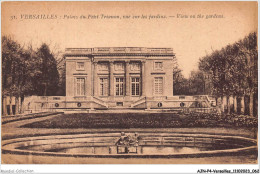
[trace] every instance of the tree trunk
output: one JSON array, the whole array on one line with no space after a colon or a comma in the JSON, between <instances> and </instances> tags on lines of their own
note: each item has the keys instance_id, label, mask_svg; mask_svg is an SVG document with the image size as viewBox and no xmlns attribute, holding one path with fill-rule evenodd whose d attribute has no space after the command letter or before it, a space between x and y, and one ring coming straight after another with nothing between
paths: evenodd
<instances>
[{"instance_id":1,"label":"tree trunk","mask_svg":"<svg viewBox=\"0 0 260 174\"><path fill-rule=\"evenodd\" d=\"M19 105L18 109L18 113L21 114L22 112L21 111L22 105L21 101L21 97L19 95L18 100Z\"/></svg>"},{"instance_id":2,"label":"tree trunk","mask_svg":"<svg viewBox=\"0 0 260 174\"><path fill-rule=\"evenodd\" d=\"M253 110L254 96L254 92L251 92L250 95L249 110L249 115L252 116L253 116Z\"/></svg>"},{"instance_id":3,"label":"tree trunk","mask_svg":"<svg viewBox=\"0 0 260 174\"><path fill-rule=\"evenodd\" d=\"M216 103L217 113L221 114L221 98L219 97L216 98Z\"/></svg>"},{"instance_id":4,"label":"tree trunk","mask_svg":"<svg viewBox=\"0 0 260 174\"><path fill-rule=\"evenodd\" d=\"M254 116L257 117L258 117L258 93L256 92L254 92Z\"/></svg>"},{"instance_id":5,"label":"tree trunk","mask_svg":"<svg viewBox=\"0 0 260 174\"><path fill-rule=\"evenodd\" d=\"M230 107L230 113L234 113L233 99L233 95L230 95L229 99Z\"/></svg>"},{"instance_id":6,"label":"tree trunk","mask_svg":"<svg viewBox=\"0 0 260 174\"><path fill-rule=\"evenodd\" d=\"M241 106L240 104L241 108L241 114L244 114L245 110L245 105L244 96L242 96L241 99L240 103L241 101Z\"/></svg>"},{"instance_id":7,"label":"tree trunk","mask_svg":"<svg viewBox=\"0 0 260 174\"><path fill-rule=\"evenodd\" d=\"M3 105L2 109L3 107L3 115L6 116L7 114L7 105L6 101L7 103L6 99L7 101L6 97L3 97L3 103L2 103Z\"/></svg>"},{"instance_id":8,"label":"tree trunk","mask_svg":"<svg viewBox=\"0 0 260 174\"><path fill-rule=\"evenodd\" d=\"M226 96L227 104L227 114L230 114L230 96L228 96L230 95Z\"/></svg>"},{"instance_id":9,"label":"tree trunk","mask_svg":"<svg viewBox=\"0 0 260 174\"><path fill-rule=\"evenodd\" d=\"M235 96L233 96L233 100L234 108L234 113L237 113L237 97Z\"/></svg>"},{"instance_id":10,"label":"tree trunk","mask_svg":"<svg viewBox=\"0 0 260 174\"><path fill-rule=\"evenodd\" d=\"M223 101L224 109L224 113L227 113L227 96L223 96Z\"/></svg>"},{"instance_id":11,"label":"tree trunk","mask_svg":"<svg viewBox=\"0 0 260 174\"><path fill-rule=\"evenodd\" d=\"M10 110L10 115L13 115L12 104L12 96L10 94L9 98L9 102Z\"/></svg>"},{"instance_id":12,"label":"tree trunk","mask_svg":"<svg viewBox=\"0 0 260 174\"><path fill-rule=\"evenodd\" d=\"M224 98L225 97L221 96L221 113L224 113Z\"/></svg>"},{"instance_id":13,"label":"tree trunk","mask_svg":"<svg viewBox=\"0 0 260 174\"><path fill-rule=\"evenodd\" d=\"M16 115L19 114L19 101L18 97L15 97L15 113Z\"/></svg>"},{"instance_id":14,"label":"tree trunk","mask_svg":"<svg viewBox=\"0 0 260 174\"><path fill-rule=\"evenodd\" d=\"M47 96L47 89L48 91L47 87L48 89L48 84L46 82L45 85L44 96Z\"/></svg>"},{"instance_id":15,"label":"tree trunk","mask_svg":"<svg viewBox=\"0 0 260 174\"><path fill-rule=\"evenodd\" d=\"M24 98L25 97L21 96L21 104L20 102L21 110L21 114L25 113L24 112Z\"/></svg>"}]
</instances>

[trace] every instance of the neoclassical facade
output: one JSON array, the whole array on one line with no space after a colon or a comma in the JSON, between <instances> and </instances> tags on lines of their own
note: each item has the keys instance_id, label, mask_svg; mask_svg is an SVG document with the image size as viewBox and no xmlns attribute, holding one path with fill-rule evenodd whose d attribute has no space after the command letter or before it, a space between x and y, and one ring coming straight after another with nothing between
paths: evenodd
<instances>
[{"instance_id":1,"label":"neoclassical facade","mask_svg":"<svg viewBox=\"0 0 260 174\"><path fill-rule=\"evenodd\" d=\"M67 48L64 55L66 60L66 95L65 108L73 108L100 109L105 108L109 109L116 108L145 108L143 109L170 107L169 103L173 96L173 66L175 54L171 48L154 48L132 47L99 47L97 48Z\"/></svg>"},{"instance_id":2,"label":"neoclassical facade","mask_svg":"<svg viewBox=\"0 0 260 174\"><path fill-rule=\"evenodd\" d=\"M148 112L173 112L180 111L185 108L196 110L194 103L201 101L205 102L207 106L205 111L209 111L211 102L207 96L179 96L173 95L173 71L175 59L175 55L171 48L154 48L132 47L99 47L97 48L67 48L64 53L66 64L66 96L29 96L24 98L24 103L23 107L24 113L50 112L65 112L69 113L82 112L99 112L103 113L108 112L116 113L129 112L139 112L139 110L144 110ZM5 99L14 106L14 99ZM203 111L199 107L199 112ZM7 112L8 108L4 107Z\"/></svg>"}]
</instances>

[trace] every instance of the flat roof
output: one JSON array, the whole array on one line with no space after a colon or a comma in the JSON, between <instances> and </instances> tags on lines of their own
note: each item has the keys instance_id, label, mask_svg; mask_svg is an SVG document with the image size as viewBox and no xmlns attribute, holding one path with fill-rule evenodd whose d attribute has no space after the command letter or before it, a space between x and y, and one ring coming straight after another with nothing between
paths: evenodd
<instances>
[{"instance_id":1,"label":"flat roof","mask_svg":"<svg viewBox=\"0 0 260 174\"><path fill-rule=\"evenodd\" d=\"M99 55L134 55L159 55L174 56L173 49L171 48L156 48L136 47L95 47L93 48L66 48L65 51L65 56L87 55L94 55L92 56Z\"/></svg>"}]
</instances>

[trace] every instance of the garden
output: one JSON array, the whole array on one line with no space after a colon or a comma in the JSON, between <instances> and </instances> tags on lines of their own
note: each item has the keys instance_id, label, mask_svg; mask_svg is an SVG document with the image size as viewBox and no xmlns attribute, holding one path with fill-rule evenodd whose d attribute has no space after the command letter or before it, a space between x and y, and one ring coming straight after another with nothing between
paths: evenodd
<instances>
[{"instance_id":1,"label":"garden","mask_svg":"<svg viewBox=\"0 0 260 174\"><path fill-rule=\"evenodd\" d=\"M84 128L144 128L189 128L212 127L210 128L219 127L235 128L237 127L241 128L241 127L250 129L254 128L255 129L258 125L258 121L257 117L249 116L245 115L231 114L230 115L213 113L191 113L187 114L177 113L76 113L74 114L62 114L52 118L45 120L26 124L20 127L31 128L58 128L63 129L67 128L71 129Z\"/></svg>"}]
</instances>

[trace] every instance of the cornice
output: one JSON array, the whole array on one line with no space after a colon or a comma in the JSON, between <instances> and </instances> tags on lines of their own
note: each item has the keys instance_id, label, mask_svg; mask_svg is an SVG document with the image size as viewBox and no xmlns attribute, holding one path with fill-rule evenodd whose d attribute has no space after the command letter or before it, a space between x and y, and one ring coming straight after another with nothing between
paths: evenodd
<instances>
[{"instance_id":1,"label":"cornice","mask_svg":"<svg viewBox=\"0 0 260 174\"><path fill-rule=\"evenodd\" d=\"M128 57L135 56L139 56L154 57L161 57L176 56L173 54L147 54L149 53L141 54L136 54L130 53L132 54L127 53L123 54L124 53L115 54L117 53L110 54L112 53L96 54L78 54L74 53L72 54L64 54L65 57L74 57L72 56L81 57L93 57L98 56L103 57L118 56L130 56Z\"/></svg>"}]
</instances>

